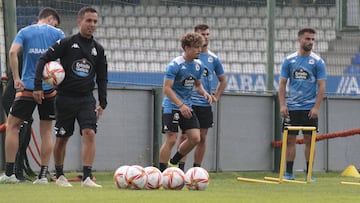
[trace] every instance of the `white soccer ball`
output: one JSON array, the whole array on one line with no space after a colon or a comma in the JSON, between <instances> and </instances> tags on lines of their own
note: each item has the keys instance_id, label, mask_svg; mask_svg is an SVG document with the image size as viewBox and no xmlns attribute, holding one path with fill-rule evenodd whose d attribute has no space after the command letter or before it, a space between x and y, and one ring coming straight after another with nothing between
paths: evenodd
<instances>
[{"instance_id":1,"label":"white soccer ball","mask_svg":"<svg viewBox=\"0 0 360 203\"><path fill-rule=\"evenodd\" d=\"M129 166L128 165L124 165L122 166L121 166L115 171L113 179L114 179L114 182L116 186L120 189L122 189L127 188L127 184L125 180L125 174Z\"/></svg>"},{"instance_id":2,"label":"white soccer ball","mask_svg":"<svg viewBox=\"0 0 360 203\"><path fill-rule=\"evenodd\" d=\"M62 66L59 62L55 61L51 61L47 63L46 63L43 70L43 78L42 78L44 82L50 85L55 86L59 85L64 79L65 77L65 72Z\"/></svg>"},{"instance_id":3,"label":"white soccer ball","mask_svg":"<svg viewBox=\"0 0 360 203\"><path fill-rule=\"evenodd\" d=\"M193 167L189 169L188 170L185 174L185 186L190 190L204 190L208 187L209 183L209 175L207 171L203 168L199 167Z\"/></svg>"},{"instance_id":4,"label":"white soccer ball","mask_svg":"<svg viewBox=\"0 0 360 203\"><path fill-rule=\"evenodd\" d=\"M144 169L147 175L147 182L145 186L145 189L159 189L161 187L162 181L162 175L161 171L157 168L152 166L147 166L149 167L145 167Z\"/></svg>"},{"instance_id":5,"label":"white soccer ball","mask_svg":"<svg viewBox=\"0 0 360 203\"><path fill-rule=\"evenodd\" d=\"M135 190L143 189L145 186L147 182L147 175L143 167L142 167L138 165L133 165L127 168L125 175L125 179L127 186L128 189L137 189Z\"/></svg>"},{"instance_id":6,"label":"white soccer ball","mask_svg":"<svg viewBox=\"0 0 360 203\"><path fill-rule=\"evenodd\" d=\"M185 176L184 172L180 169L176 167L170 167L163 171L162 176L162 184L163 188L173 190L181 190L184 186L184 182Z\"/></svg>"}]
</instances>

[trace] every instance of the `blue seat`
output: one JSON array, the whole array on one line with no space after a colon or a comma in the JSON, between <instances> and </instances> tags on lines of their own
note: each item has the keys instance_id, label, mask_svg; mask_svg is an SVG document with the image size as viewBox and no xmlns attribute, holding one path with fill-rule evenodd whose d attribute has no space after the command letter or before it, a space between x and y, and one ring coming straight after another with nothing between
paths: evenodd
<instances>
[{"instance_id":1,"label":"blue seat","mask_svg":"<svg viewBox=\"0 0 360 203\"><path fill-rule=\"evenodd\" d=\"M356 53L354 57L352 59L352 64L355 65L360 65L360 53Z\"/></svg>"}]
</instances>

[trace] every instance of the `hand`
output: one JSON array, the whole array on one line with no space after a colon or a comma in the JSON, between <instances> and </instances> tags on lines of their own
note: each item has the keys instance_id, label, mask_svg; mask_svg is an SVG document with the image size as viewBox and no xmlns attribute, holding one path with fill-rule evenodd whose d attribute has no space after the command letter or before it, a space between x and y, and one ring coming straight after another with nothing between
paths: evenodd
<instances>
[{"instance_id":1,"label":"hand","mask_svg":"<svg viewBox=\"0 0 360 203\"><path fill-rule=\"evenodd\" d=\"M280 109L280 113L282 118L287 118L289 114L288 110L286 106L281 106Z\"/></svg>"},{"instance_id":2,"label":"hand","mask_svg":"<svg viewBox=\"0 0 360 203\"><path fill-rule=\"evenodd\" d=\"M38 104L42 104L42 100L44 99L44 94L42 90L36 90L38 91L33 91L33 97L36 103Z\"/></svg>"},{"instance_id":3,"label":"hand","mask_svg":"<svg viewBox=\"0 0 360 203\"><path fill-rule=\"evenodd\" d=\"M211 104L215 101L215 99L214 101L213 96L207 93L206 92L203 96L205 97L203 98L206 98L210 105Z\"/></svg>"},{"instance_id":4,"label":"hand","mask_svg":"<svg viewBox=\"0 0 360 203\"><path fill-rule=\"evenodd\" d=\"M14 80L14 87L16 90L17 91L23 91L24 89L24 84L22 80L18 79Z\"/></svg>"},{"instance_id":5,"label":"hand","mask_svg":"<svg viewBox=\"0 0 360 203\"><path fill-rule=\"evenodd\" d=\"M218 100L215 95L212 94L211 96L212 96L213 103L216 103Z\"/></svg>"},{"instance_id":6,"label":"hand","mask_svg":"<svg viewBox=\"0 0 360 203\"><path fill-rule=\"evenodd\" d=\"M318 109L313 108L313 109L310 110L308 115L309 119L313 119L318 117Z\"/></svg>"},{"instance_id":7,"label":"hand","mask_svg":"<svg viewBox=\"0 0 360 203\"><path fill-rule=\"evenodd\" d=\"M190 119L192 116L192 112L190 108L185 104L183 104L179 109L181 113L185 118Z\"/></svg>"},{"instance_id":8,"label":"hand","mask_svg":"<svg viewBox=\"0 0 360 203\"><path fill-rule=\"evenodd\" d=\"M99 120L102 115L104 110L103 109L101 106L97 106L96 110L95 111L97 114L97 120Z\"/></svg>"}]
</instances>

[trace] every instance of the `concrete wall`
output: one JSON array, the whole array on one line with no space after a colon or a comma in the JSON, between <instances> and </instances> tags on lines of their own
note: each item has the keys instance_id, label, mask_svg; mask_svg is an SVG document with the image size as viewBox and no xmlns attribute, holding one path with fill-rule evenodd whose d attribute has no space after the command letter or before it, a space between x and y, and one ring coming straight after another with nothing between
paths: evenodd
<instances>
[{"instance_id":1,"label":"concrete wall","mask_svg":"<svg viewBox=\"0 0 360 203\"><path fill-rule=\"evenodd\" d=\"M269 171L274 170L274 149L271 144L275 137L274 132L275 103L273 95L233 94L226 93L215 107L215 126L208 132L207 151L203 163L203 167L211 171ZM95 170L104 170L113 171L119 166L137 164L144 166L153 165L153 138L160 135L153 135L154 125L154 103L153 92L149 90L115 89L110 89L108 93L109 105L99 123L97 138L97 150L94 167ZM338 138L316 142L316 154L314 166L314 171L342 170L351 163L360 166L358 157L360 151L358 147L360 136L350 136L345 138ZM338 132L358 128L360 124L358 117L360 110L358 106L359 98L326 98L321 106L319 122L319 134L330 132ZM81 137L77 128L67 147L67 154L65 164L65 170L81 170ZM297 145L297 156L295 161L294 170L301 171L305 169L305 163L303 149L304 145ZM192 167L193 159L193 151L188 156L186 168ZM34 126L38 142L40 143L36 120ZM33 170L38 170L38 166L32 161ZM50 170L54 170L53 160L50 165Z\"/></svg>"}]
</instances>

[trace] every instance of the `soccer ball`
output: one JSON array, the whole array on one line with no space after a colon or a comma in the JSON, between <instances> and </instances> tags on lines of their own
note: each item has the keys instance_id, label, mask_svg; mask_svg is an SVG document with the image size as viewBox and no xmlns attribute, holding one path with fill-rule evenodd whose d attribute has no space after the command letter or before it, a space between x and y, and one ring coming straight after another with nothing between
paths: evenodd
<instances>
[{"instance_id":1,"label":"soccer ball","mask_svg":"<svg viewBox=\"0 0 360 203\"><path fill-rule=\"evenodd\" d=\"M200 167L193 167L189 169L188 170L185 174L185 186L190 190L204 190L208 187L209 183L209 176L208 172L204 169Z\"/></svg>"},{"instance_id":2,"label":"soccer ball","mask_svg":"<svg viewBox=\"0 0 360 203\"><path fill-rule=\"evenodd\" d=\"M127 185L125 179L125 173L127 170L129 166L128 165L125 165L121 166L115 171L113 179L115 184L119 189L123 189L127 187Z\"/></svg>"},{"instance_id":3,"label":"soccer ball","mask_svg":"<svg viewBox=\"0 0 360 203\"><path fill-rule=\"evenodd\" d=\"M176 167L170 167L163 171L162 176L162 184L163 188L173 190L181 190L184 186L184 182L185 176L184 172L180 169Z\"/></svg>"},{"instance_id":4,"label":"soccer ball","mask_svg":"<svg viewBox=\"0 0 360 203\"><path fill-rule=\"evenodd\" d=\"M159 189L161 187L162 179L162 175L161 171L157 168L152 166L147 166L149 167L145 167L144 169L146 173L148 178L147 181L146 186L145 184L145 189Z\"/></svg>"},{"instance_id":5,"label":"soccer ball","mask_svg":"<svg viewBox=\"0 0 360 203\"><path fill-rule=\"evenodd\" d=\"M59 62L55 61L51 61L47 63L46 63L43 70L43 78L42 78L44 82L50 85L55 86L59 85L64 79L65 77L65 72L62 66Z\"/></svg>"},{"instance_id":6,"label":"soccer ball","mask_svg":"<svg viewBox=\"0 0 360 203\"><path fill-rule=\"evenodd\" d=\"M143 167L142 167L138 165L133 165L129 167L128 167L125 174L125 180L128 189L137 189L135 190L143 189L145 186L147 182L147 175Z\"/></svg>"}]
</instances>

